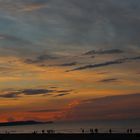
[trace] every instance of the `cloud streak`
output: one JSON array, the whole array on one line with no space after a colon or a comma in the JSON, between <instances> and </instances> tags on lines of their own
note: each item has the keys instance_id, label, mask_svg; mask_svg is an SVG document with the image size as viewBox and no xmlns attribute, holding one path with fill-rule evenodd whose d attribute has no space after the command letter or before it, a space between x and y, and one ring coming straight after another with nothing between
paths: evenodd
<instances>
[{"instance_id":1,"label":"cloud streak","mask_svg":"<svg viewBox=\"0 0 140 140\"><path fill-rule=\"evenodd\" d=\"M33 110L28 112L35 113L49 113L62 111L59 109L44 109L42 110Z\"/></svg>"},{"instance_id":2,"label":"cloud streak","mask_svg":"<svg viewBox=\"0 0 140 140\"><path fill-rule=\"evenodd\" d=\"M119 49L109 49L107 50L94 50L86 52L84 55L96 55L97 53L97 55L110 54L120 54L125 52Z\"/></svg>"},{"instance_id":3,"label":"cloud streak","mask_svg":"<svg viewBox=\"0 0 140 140\"><path fill-rule=\"evenodd\" d=\"M108 66L113 65L117 65L123 63L123 61L117 60L113 61L110 61L97 64L90 65L86 65L82 67L80 67L67 71L67 72L81 70L90 69L94 69L95 68Z\"/></svg>"},{"instance_id":4,"label":"cloud streak","mask_svg":"<svg viewBox=\"0 0 140 140\"><path fill-rule=\"evenodd\" d=\"M53 97L60 97L65 96L71 94L69 93L63 93L59 94Z\"/></svg>"},{"instance_id":5,"label":"cloud streak","mask_svg":"<svg viewBox=\"0 0 140 140\"><path fill-rule=\"evenodd\" d=\"M87 65L80 67L70 70L69 70L65 72L75 71L88 69L92 69L96 68L109 66L113 65L117 65L127 62L127 61L138 60L140 59L140 56L135 57L125 58L109 61L101 63Z\"/></svg>"},{"instance_id":6,"label":"cloud streak","mask_svg":"<svg viewBox=\"0 0 140 140\"><path fill-rule=\"evenodd\" d=\"M70 94L70 92L74 91L72 90L59 90L45 89L25 89L21 90L17 90L13 91L15 90L8 91L10 90L5 90L3 94L0 95L0 98L7 98L11 99L9 98L13 99L22 97L23 95L26 96L30 96L45 95L43 96L48 95L52 95L58 93L57 95L53 96L54 97L59 97L64 96Z\"/></svg>"},{"instance_id":7,"label":"cloud streak","mask_svg":"<svg viewBox=\"0 0 140 140\"><path fill-rule=\"evenodd\" d=\"M41 55L34 59L25 59L24 62L28 64L39 64L44 62L48 60L55 60L59 58L50 54L44 54L42 55Z\"/></svg>"},{"instance_id":8,"label":"cloud streak","mask_svg":"<svg viewBox=\"0 0 140 140\"><path fill-rule=\"evenodd\" d=\"M9 91L7 91L8 93L1 95L0 96L2 98L12 98L10 99L14 98L18 98L22 96L23 95L31 96L40 95L44 95L55 92L55 90L41 89L25 89L23 90Z\"/></svg>"},{"instance_id":9,"label":"cloud streak","mask_svg":"<svg viewBox=\"0 0 140 140\"><path fill-rule=\"evenodd\" d=\"M117 82L119 80L116 78L107 78L109 79L104 79L99 81L99 82L108 83L113 82Z\"/></svg>"},{"instance_id":10,"label":"cloud streak","mask_svg":"<svg viewBox=\"0 0 140 140\"><path fill-rule=\"evenodd\" d=\"M56 66L65 67L74 66L78 63L76 62L69 62L71 63L66 63L57 65L53 65Z\"/></svg>"}]
</instances>

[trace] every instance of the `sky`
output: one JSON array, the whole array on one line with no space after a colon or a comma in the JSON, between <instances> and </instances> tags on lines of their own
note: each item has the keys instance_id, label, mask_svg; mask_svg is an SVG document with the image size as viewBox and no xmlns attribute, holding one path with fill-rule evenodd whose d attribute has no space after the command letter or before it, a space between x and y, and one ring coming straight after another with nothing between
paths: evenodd
<instances>
[{"instance_id":1,"label":"sky","mask_svg":"<svg viewBox=\"0 0 140 140\"><path fill-rule=\"evenodd\" d=\"M139 15L140 11L140 0L0 0L0 122L26 120L49 121L65 121L114 120L140 120L140 69L140 19Z\"/></svg>"}]
</instances>

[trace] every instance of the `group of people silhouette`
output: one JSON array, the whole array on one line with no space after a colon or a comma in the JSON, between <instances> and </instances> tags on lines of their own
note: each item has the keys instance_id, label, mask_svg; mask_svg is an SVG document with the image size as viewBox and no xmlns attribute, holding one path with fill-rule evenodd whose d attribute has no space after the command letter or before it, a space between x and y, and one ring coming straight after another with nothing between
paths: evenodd
<instances>
[{"instance_id":1,"label":"group of people silhouette","mask_svg":"<svg viewBox=\"0 0 140 140\"><path fill-rule=\"evenodd\" d=\"M98 129L96 128L97 129L92 129L92 128L88 131L91 133L98 133ZM85 129L81 128L81 132L84 133L86 132Z\"/></svg>"},{"instance_id":2,"label":"group of people silhouette","mask_svg":"<svg viewBox=\"0 0 140 140\"><path fill-rule=\"evenodd\" d=\"M43 134L54 134L55 132L56 131L51 129L49 130L45 130L47 131L43 130L40 132ZM91 128L90 128L88 132L97 134L98 132L99 134L99 131L96 127L95 129ZM131 129L127 129L126 133L128 134L132 134L133 132L133 130ZM81 133L88 133L86 132L88 131L83 128L81 128ZM111 134L112 133L112 129L108 129L110 130L107 132ZM37 131L33 131L33 134L38 134L38 132ZM10 132L6 131L5 132L6 134L10 134Z\"/></svg>"},{"instance_id":3,"label":"group of people silhouette","mask_svg":"<svg viewBox=\"0 0 140 140\"><path fill-rule=\"evenodd\" d=\"M42 134L48 133L46 134L54 134L55 132L55 130L49 129L51 130L46 130L46 133L45 131L45 130L40 131L42 132ZM35 131L34 130L33 134L37 134L39 132Z\"/></svg>"},{"instance_id":4,"label":"group of people silhouette","mask_svg":"<svg viewBox=\"0 0 140 140\"><path fill-rule=\"evenodd\" d=\"M133 132L132 129L127 129L127 133L132 133Z\"/></svg>"},{"instance_id":5,"label":"group of people silhouette","mask_svg":"<svg viewBox=\"0 0 140 140\"><path fill-rule=\"evenodd\" d=\"M99 133L99 130L97 128L93 129L92 128L88 131L91 133L97 133L95 134ZM131 133L129 134L133 133L133 130L132 129L127 129L127 133ZM86 132L86 130L82 128L81 127L81 132L84 133ZM111 134L112 133L112 129L109 129L109 133Z\"/></svg>"}]
</instances>

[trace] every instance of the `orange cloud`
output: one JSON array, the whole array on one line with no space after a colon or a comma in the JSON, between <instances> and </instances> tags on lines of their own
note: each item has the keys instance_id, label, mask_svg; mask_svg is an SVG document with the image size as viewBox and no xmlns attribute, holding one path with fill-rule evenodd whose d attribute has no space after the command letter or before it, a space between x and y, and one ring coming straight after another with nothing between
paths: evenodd
<instances>
[{"instance_id":1,"label":"orange cloud","mask_svg":"<svg viewBox=\"0 0 140 140\"><path fill-rule=\"evenodd\" d=\"M71 73L67 73L65 67L47 67L49 66L42 67L38 65L30 64L26 64L23 60L16 57L1 57L0 62L1 65L0 70L1 70L0 75L0 87L1 95L6 93L5 89L12 88L13 90L36 89L48 89L51 87L57 87L54 89L63 90L70 90L72 89L71 93L61 97L56 97L57 93L53 93L53 96L45 96L41 95L29 96L23 95L22 98L16 99L1 98L0 109L0 113L4 115L5 120L11 117L7 113L11 111L13 116L16 120L21 119L27 119L31 118L34 119L47 120L52 119L57 120L66 120L75 119L76 117L68 113L73 112L74 108L82 107L84 108L83 105L81 106L81 100L85 100L90 98L92 99L99 98L107 96L127 94L134 93L139 93L139 79L130 74L131 72L126 73L122 70L116 71L116 69L103 70L108 72L106 73L99 73L103 71L76 71ZM45 105L49 108L59 108L62 110L58 112L46 112L48 113L42 112L28 112L28 110L40 109L44 108ZM114 77L120 79L117 83L113 82L111 83L98 82L104 79L111 78L109 77ZM93 109L92 103L88 108ZM82 119L89 119L89 115ZM110 105L115 108L116 104ZM77 108L75 114L78 114L78 110ZM87 111L86 115L89 112L92 112L92 110ZM23 110L23 113L20 111ZM18 114L21 113L22 115Z\"/></svg>"}]
</instances>

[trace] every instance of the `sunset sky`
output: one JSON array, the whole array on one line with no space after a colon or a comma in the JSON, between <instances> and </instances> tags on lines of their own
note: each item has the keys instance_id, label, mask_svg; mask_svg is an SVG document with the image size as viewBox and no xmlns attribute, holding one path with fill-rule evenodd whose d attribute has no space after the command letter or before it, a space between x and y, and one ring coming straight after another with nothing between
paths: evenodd
<instances>
[{"instance_id":1,"label":"sunset sky","mask_svg":"<svg viewBox=\"0 0 140 140\"><path fill-rule=\"evenodd\" d=\"M140 31L140 0L0 0L0 122L8 121L29 120L46 121L50 120L59 121L72 121L105 120L131 120L140 119Z\"/></svg>"}]
</instances>

